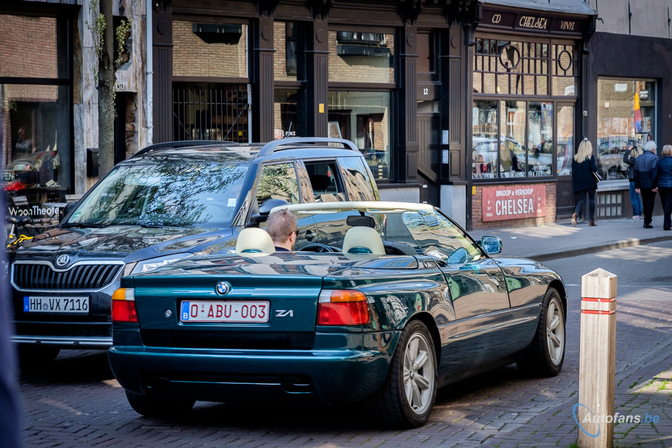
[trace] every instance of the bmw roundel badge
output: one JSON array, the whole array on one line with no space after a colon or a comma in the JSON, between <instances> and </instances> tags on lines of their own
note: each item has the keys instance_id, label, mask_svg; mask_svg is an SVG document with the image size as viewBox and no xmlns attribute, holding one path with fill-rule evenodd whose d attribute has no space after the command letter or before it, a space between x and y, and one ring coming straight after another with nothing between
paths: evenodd
<instances>
[{"instance_id":1,"label":"bmw roundel badge","mask_svg":"<svg viewBox=\"0 0 672 448\"><path fill-rule=\"evenodd\" d=\"M67 265L69 261L69 256L64 254L65 255L60 255L56 260L56 265L60 267L63 267Z\"/></svg>"},{"instance_id":2,"label":"bmw roundel badge","mask_svg":"<svg viewBox=\"0 0 672 448\"><path fill-rule=\"evenodd\" d=\"M217 294L221 295L225 295L231 290L231 286L228 282L224 281L220 281L222 282L218 282L215 288Z\"/></svg>"}]
</instances>

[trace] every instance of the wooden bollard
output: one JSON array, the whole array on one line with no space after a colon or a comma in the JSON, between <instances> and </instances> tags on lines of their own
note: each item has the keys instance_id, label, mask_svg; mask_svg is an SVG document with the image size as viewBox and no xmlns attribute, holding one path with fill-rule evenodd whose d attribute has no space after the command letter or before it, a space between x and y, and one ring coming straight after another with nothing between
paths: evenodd
<instances>
[{"instance_id":1,"label":"wooden bollard","mask_svg":"<svg viewBox=\"0 0 672 448\"><path fill-rule=\"evenodd\" d=\"M579 403L573 407L574 418L579 426L578 437L578 447L613 448L614 422L615 360L616 330L616 314L617 276L602 269L597 269L582 276L582 291L580 339L579 390Z\"/></svg>"}]
</instances>

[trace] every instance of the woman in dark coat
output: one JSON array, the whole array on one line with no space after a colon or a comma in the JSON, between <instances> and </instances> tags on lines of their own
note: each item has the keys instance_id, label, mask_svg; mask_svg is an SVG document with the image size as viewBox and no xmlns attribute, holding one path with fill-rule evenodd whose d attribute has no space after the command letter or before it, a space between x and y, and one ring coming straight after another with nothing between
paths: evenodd
<instances>
[{"instance_id":1,"label":"woman in dark coat","mask_svg":"<svg viewBox=\"0 0 672 448\"><path fill-rule=\"evenodd\" d=\"M672 145L664 145L662 152L662 158L658 164L658 192L659 192L664 213L664 217L663 230L671 230L672 226Z\"/></svg>"},{"instance_id":2,"label":"woman in dark coat","mask_svg":"<svg viewBox=\"0 0 672 448\"><path fill-rule=\"evenodd\" d=\"M579 201L576 206L572 219L572 225L575 226L577 218L585 202L589 211L589 226L596 226L594 217L595 213L595 197L597 186L597 180L595 176L597 169L595 158L592 154L592 145L586 137L580 144L577 152L572 161L572 180L574 192L579 196Z\"/></svg>"}]
</instances>

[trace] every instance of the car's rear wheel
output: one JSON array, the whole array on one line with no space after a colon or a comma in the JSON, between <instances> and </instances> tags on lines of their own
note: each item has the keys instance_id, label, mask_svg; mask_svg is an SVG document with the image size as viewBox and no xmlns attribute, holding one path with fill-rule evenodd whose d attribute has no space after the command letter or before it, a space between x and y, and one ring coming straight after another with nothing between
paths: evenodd
<instances>
[{"instance_id":1,"label":"car's rear wheel","mask_svg":"<svg viewBox=\"0 0 672 448\"><path fill-rule=\"evenodd\" d=\"M432 410L436 394L438 373L435 349L431 336L426 326L420 321L412 321L404 330L401 335L396 352L392 360L386 381L381 389L370 401L369 405L382 424L398 428L409 428L421 426L428 420Z\"/></svg>"},{"instance_id":2,"label":"car's rear wheel","mask_svg":"<svg viewBox=\"0 0 672 448\"><path fill-rule=\"evenodd\" d=\"M54 347L39 345L30 345L20 344L18 347L19 360L21 368L26 369L34 369L47 366L53 362L59 354L60 350L58 347Z\"/></svg>"},{"instance_id":3,"label":"car's rear wheel","mask_svg":"<svg viewBox=\"0 0 672 448\"><path fill-rule=\"evenodd\" d=\"M147 417L172 417L187 413L193 406L195 402L194 400L160 398L137 394L132 392L126 391L126 395L129 403L136 412Z\"/></svg>"},{"instance_id":4,"label":"car's rear wheel","mask_svg":"<svg viewBox=\"0 0 672 448\"><path fill-rule=\"evenodd\" d=\"M547 292L544 298L537 330L533 341L528 351L523 358L517 363L520 370L531 375L543 377L556 376L561 370L564 360L566 339L564 306L557 290L551 287Z\"/></svg>"}]
</instances>

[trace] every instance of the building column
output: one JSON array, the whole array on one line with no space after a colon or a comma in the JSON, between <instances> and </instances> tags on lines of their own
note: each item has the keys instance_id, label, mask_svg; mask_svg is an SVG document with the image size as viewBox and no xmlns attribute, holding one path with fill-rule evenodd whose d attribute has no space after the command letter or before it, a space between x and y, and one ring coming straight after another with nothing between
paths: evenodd
<instances>
[{"instance_id":1,"label":"building column","mask_svg":"<svg viewBox=\"0 0 672 448\"><path fill-rule=\"evenodd\" d=\"M395 149L393 171L393 180L402 183L417 183L417 161L419 148L417 134L417 25L406 23L401 31L399 38L399 62L397 66L399 71L398 109L396 124L397 144Z\"/></svg>"},{"instance_id":2,"label":"building column","mask_svg":"<svg viewBox=\"0 0 672 448\"><path fill-rule=\"evenodd\" d=\"M328 90L328 60L329 54L328 43L329 35L327 21L316 19L305 26L306 63L306 77L307 81L306 98L307 114L306 118L307 126L307 136L328 137L328 112L327 108Z\"/></svg>"},{"instance_id":3,"label":"building column","mask_svg":"<svg viewBox=\"0 0 672 448\"><path fill-rule=\"evenodd\" d=\"M253 96L252 101L253 133L253 142L268 142L274 140L274 39L273 32L274 22L272 18L262 16L253 22L252 30L253 54L251 79Z\"/></svg>"},{"instance_id":4,"label":"building column","mask_svg":"<svg viewBox=\"0 0 672 448\"><path fill-rule=\"evenodd\" d=\"M172 79L173 65L172 20L170 1L159 1L154 4L152 19L153 31L153 143L173 141L173 100Z\"/></svg>"}]
</instances>

